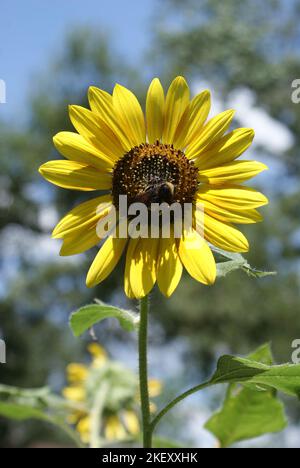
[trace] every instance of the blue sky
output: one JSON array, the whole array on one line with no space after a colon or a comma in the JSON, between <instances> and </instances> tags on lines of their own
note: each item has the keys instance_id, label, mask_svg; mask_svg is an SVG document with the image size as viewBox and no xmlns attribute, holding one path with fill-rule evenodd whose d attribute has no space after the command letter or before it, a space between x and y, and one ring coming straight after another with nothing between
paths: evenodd
<instances>
[{"instance_id":1,"label":"blue sky","mask_svg":"<svg viewBox=\"0 0 300 468\"><path fill-rule=\"evenodd\" d=\"M43 68L47 63L51 55L55 54L59 50L66 32L71 30L77 25L87 25L103 27L114 35L116 48L121 51L130 62L134 61L146 47L149 29L149 20L157 0L131 0L127 2L123 0L7 0L1 0L0 12L1 16L0 41L0 79L5 80L7 88L7 104L0 107L0 117L13 117L16 112L20 110L26 101L26 96L31 76Z\"/></svg>"}]
</instances>

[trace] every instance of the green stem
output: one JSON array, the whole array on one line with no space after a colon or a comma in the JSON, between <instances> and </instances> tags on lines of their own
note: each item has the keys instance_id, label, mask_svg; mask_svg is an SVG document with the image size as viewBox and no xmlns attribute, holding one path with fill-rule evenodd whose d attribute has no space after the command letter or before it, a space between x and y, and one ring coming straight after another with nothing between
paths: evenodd
<instances>
[{"instance_id":1,"label":"green stem","mask_svg":"<svg viewBox=\"0 0 300 468\"><path fill-rule=\"evenodd\" d=\"M101 439L100 434L101 430L102 416L104 407L105 399L107 395L108 391L108 384L104 383L101 388L96 397L91 414L91 435L90 448L101 448Z\"/></svg>"},{"instance_id":2,"label":"green stem","mask_svg":"<svg viewBox=\"0 0 300 468\"><path fill-rule=\"evenodd\" d=\"M152 448L152 433L150 425L150 408L148 384L147 355L148 322L149 297L147 296L140 300L140 315L139 338L139 371L140 393L142 420L143 442L143 448Z\"/></svg>"},{"instance_id":3,"label":"green stem","mask_svg":"<svg viewBox=\"0 0 300 468\"><path fill-rule=\"evenodd\" d=\"M164 408L157 415L152 422L150 428L151 434L153 434L153 432L156 427L162 418L175 406L183 400L189 396L199 391L209 387L211 384L211 382L206 382L206 383L196 386L180 395L173 400Z\"/></svg>"},{"instance_id":4,"label":"green stem","mask_svg":"<svg viewBox=\"0 0 300 468\"><path fill-rule=\"evenodd\" d=\"M81 441L79 436L69 425L64 423L60 421L54 421L50 420L50 422L51 422L57 426L68 435L71 440L75 443L78 448L85 448L85 446Z\"/></svg>"}]
</instances>

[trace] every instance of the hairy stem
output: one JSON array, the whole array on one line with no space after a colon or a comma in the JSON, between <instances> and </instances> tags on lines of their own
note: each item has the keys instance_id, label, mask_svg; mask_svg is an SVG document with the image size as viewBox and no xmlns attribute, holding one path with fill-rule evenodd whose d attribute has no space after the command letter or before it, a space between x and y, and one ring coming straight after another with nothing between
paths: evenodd
<instances>
[{"instance_id":1,"label":"hairy stem","mask_svg":"<svg viewBox=\"0 0 300 468\"><path fill-rule=\"evenodd\" d=\"M143 448L152 448L152 433L150 425L150 408L148 384L147 354L148 325L148 319L149 299L147 295L146 297L140 300L140 316L139 339L139 371L140 393L142 420L143 442Z\"/></svg>"}]
</instances>

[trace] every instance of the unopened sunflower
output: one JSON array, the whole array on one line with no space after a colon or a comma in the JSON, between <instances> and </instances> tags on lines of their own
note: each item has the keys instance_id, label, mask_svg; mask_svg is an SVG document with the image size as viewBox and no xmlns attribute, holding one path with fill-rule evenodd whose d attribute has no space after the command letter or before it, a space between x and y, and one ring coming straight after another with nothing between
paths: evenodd
<instances>
[{"instance_id":1,"label":"unopened sunflower","mask_svg":"<svg viewBox=\"0 0 300 468\"><path fill-rule=\"evenodd\" d=\"M61 255L73 255L81 253L95 246L100 242L97 225L113 208L119 209L119 196L126 195L129 205L137 201L167 203L203 205L204 216L200 216L195 209L192 232L187 237L184 231L179 239L171 233L169 238L119 238L111 235L104 239L100 249L87 275L87 286L92 287L106 279L117 265L122 255L126 250L125 291L129 298L142 298L150 292L156 282L164 295L170 296L178 286L184 266L193 278L207 285L213 284L216 277L216 265L209 243L230 252L245 252L249 249L247 238L233 225L255 223L262 220L257 208L267 203L266 196L241 184L267 168L262 163L236 159L251 145L254 135L253 129L241 128L226 134L234 117L234 110L228 110L209 120L210 105L210 92L204 91L191 100L189 88L183 77L177 77L172 83L166 95L159 80L154 78L148 90L145 116L137 99L132 92L117 84L112 95L95 87L89 88L89 101L91 110L78 106L70 106L70 119L78 133L62 132L53 137L55 146L66 159L46 163L40 169L41 174L49 181L64 188L85 191L103 191L107 193L84 203L70 211L54 229L53 236L63 240Z\"/></svg>"}]
</instances>

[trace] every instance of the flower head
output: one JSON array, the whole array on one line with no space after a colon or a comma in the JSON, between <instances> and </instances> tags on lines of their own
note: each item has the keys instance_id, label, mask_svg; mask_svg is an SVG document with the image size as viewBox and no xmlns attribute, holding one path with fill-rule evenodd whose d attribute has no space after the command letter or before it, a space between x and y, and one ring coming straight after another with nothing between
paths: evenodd
<instances>
[{"instance_id":1,"label":"flower head","mask_svg":"<svg viewBox=\"0 0 300 468\"><path fill-rule=\"evenodd\" d=\"M61 255L74 255L85 251L95 246L102 240L102 245L87 275L87 286L92 287L106 279L117 265L122 255L126 250L125 291L129 298L142 298L150 292L156 282L164 295L170 296L178 286L184 266L192 277L206 285L214 284L216 276L216 264L209 244L231 252L246 252L249 248L247 238L233 225L255 223L263 219L256 209L267 203L266 196L241 184L267 168L257 161L237 160L251 144L254 136L253 129L241 128L226 134L233 120L234 110L228 110L209 120L210 104L210 94L207 90L199 94L191 100L189 88L183 77L177 77L172 83L166 95L159 80L154 78L148 90L145 116L137 99L132 92L117 84L112 95L92 86L89 91L90 110L77 106L70 106L70 118L78 133L62 132L53 137L55 146L66 159L46 163L40 169L41 174L49 181L64 188L85 191L103 191L107 193L84 203L70 211L54 229L53 236L63 240ZM168 237L160 235L153 237L114 236L110 233L101 240L97 228L99 222L106 220L114 208L119 212L121 196L125 196L129 207L142 202L149 211L154 204L192 206L193 222L189 232L182 228L179 236L175 234L174 220ZM203 211L195 209L200 204Z\"/></svg>"},{"instance_id":2,"label":"flower head","mask_svg":"<svg viewBox=\"0 0 300 468\"><path fill-rule=\"evenodd\" d=\"M87 347L93 361L88 365L77 363L72 363L67 366L67 378L69 385L63 389L63 396L72 404L67 420L69 424L75 425L84 443L89 443L91 438L91 416L97 397L104 387L107 388L103 403L103 413L101 417L102 424L100 428L101 432L100 437L107 441L118 441L133 438L137 438L140 432L140 424L138 414L138 382L136 377L131 371L109 358L104 348L94 342ZM149 379L149 396L154 398L160 395L162 386L161 381L154 379ZM156 407L151 401L151 410Z\"/></svg>"}]
</instances>

